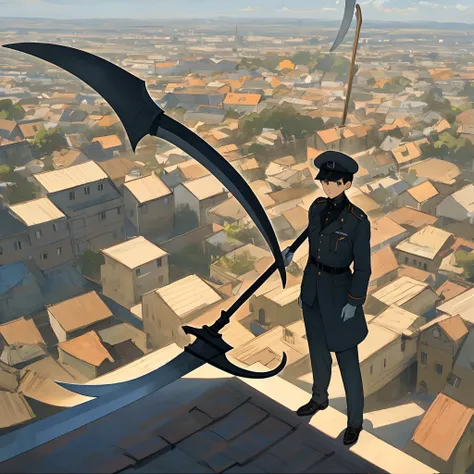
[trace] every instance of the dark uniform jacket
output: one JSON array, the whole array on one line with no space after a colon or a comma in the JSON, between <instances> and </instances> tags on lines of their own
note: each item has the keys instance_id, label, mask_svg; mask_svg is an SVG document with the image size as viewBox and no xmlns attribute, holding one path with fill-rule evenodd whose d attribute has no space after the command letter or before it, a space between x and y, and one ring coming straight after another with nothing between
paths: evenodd
<instances>
[{"instance_id":1,"label":"dark uniform jacket","mask_svg":"<svg viewBox=\"0 0 474 474\"><path fill-rule=\"evenodd\" d=\"M336 220L323 227L321 220L321 214L327 215L328 198L317 198L312 204L309 210L309 225L290 248L309 238L310 257L305 268L301 288L301 300L307 305L312 306L318 303L329 350L335 352L344 351L362 342L368 334L368 330L363 309L371 273L370 223L365 213L348 200ZM333 274L324 271L312 263L311 257L329 267L348 267L354 262L353 270L340 274ZM348 303L357 307L354 317L344 322L341 318L342 308Z\"/></svg>"}]
</instances>

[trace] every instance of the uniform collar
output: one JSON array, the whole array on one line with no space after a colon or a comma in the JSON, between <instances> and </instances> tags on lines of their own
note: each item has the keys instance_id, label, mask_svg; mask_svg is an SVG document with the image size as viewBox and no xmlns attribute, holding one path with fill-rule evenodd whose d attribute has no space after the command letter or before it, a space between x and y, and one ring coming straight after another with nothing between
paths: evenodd
<instances>
[{"instance_id":1,"label":"uniform collar","mask_svg":"<svg viewBox=\"0 0 474 474\"><path fill-rule=\"evenodd\" d=\"M343 191L340 195L332 199L328 198L328 203L332 206L336 207L340 207L344 205L346 202L347 198L344 192Z\"/></svg>"}]
</instances>

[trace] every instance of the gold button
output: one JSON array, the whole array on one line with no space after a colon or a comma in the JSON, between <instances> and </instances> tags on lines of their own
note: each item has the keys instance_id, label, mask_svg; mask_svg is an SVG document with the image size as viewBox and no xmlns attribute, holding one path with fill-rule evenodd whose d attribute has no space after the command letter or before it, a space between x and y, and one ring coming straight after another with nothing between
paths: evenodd
<instances>
[{"instance_id":1,"label":"gold button","mask_svg":"<svg viewBox=\"0 0 474 474\"><path fill-rule=\"evenodd\" d=\"M318 276L321 275L321 272L318 272Z\"/></svg>"},{"instance_id":2,"label":"gold button","mask_svg":"<svg viewBox=\"0 0 474 474\"><path fill-rule=\"evenodd\" d=\"M344 219L342 217L341 222L344 222Z\"/></svg>"}]
</instances>

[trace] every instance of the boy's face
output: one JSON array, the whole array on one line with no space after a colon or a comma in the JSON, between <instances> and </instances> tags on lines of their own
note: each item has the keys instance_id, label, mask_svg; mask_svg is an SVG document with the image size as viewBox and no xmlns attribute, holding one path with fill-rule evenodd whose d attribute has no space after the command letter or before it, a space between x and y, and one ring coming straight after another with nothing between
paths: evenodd
<instances>
[{"instance_id":1,"label":"boy's face","mask_svg":"<svg viewBox=\"0 0 474 474\"><path fill-rule=\"evenodd\" d=\"M347 190L351 187L352 183L350 182L344 183L342 179L337 181L333 181L323 180L321 181L323 189L326 195L331 199L332 199L338 196L343 192Z\"/></svg>"}]
</instances>

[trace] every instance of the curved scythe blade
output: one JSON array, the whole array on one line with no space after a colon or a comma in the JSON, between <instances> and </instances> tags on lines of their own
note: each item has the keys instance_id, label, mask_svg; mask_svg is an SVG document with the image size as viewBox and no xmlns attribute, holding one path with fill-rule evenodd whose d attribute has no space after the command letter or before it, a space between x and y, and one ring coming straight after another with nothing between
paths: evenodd
<instances>
[{"instance_id":1,"label":"curved scythe blade","mask_svg":"<svg viewBox=\"0 0 474 474\"><path fill-rule=\"evenodd\" d=\"M330 52L333 52L341 43L344 39L351 25L355 10L357 0L345 0L345 9L343 18L342 23L335 41L333 45L330 49Z\"/></svg>"},{"instance_id":2,"label":"curved scythe blade","mask_svg":"<svg viewBox=\"0 0 474 474\"><path fill-rule=\"evenodd\" d=\"M189 129L165 114L149 95L145 82L132 74L104 59L81 50L60 45L45 43L15 43L2 46L11 49L26 53L49 62L69 72L87 84L105 99L121 120L134 151L139 141L148 134L158 136L171 142L178 146L209 170L238 200L253 220L267 242L279 269L283 288L286 284L286 270L276 235L268 217L260 202L246 181L220 153Z\"/></svg>"}]
</instances>

